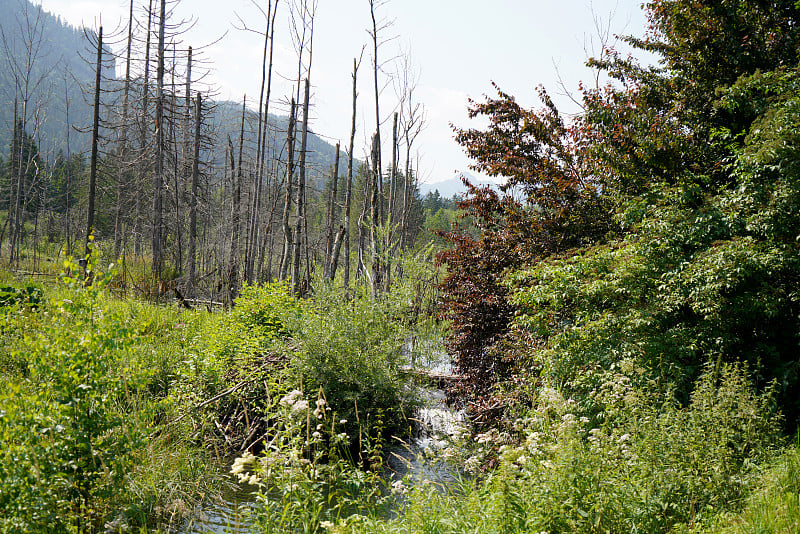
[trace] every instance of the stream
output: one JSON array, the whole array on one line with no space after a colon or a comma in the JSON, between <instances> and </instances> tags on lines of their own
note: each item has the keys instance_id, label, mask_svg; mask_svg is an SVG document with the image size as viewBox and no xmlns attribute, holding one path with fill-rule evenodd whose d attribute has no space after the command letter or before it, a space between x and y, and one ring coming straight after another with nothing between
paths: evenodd
<instances>
[{"instance_id":1,"label":"stream","mask_svg":"<svg viewBox=\"0 0 800 534\"><path fill-rule=\"evenodd\" d=\"M458 474L449 466L431 459L431 453L446 446L448 437L459 431L464 422L464 413L447 405L444 390L434 388L427 388L422 391L423 407L419 409L415 417L418 423L418 429L408 443L400 441L389 449L386 460L385 478L389 484L401 480L408 484L432 483L444 487L457 479ZM251 534L253 525L248 521L247 509L254 505L253 487L243 487L231 479L231 483L218 501L201 510L196 516L186 522L177 529L176 534ZM412 354L409 361L438 374L451 374L450 368L442 352L437 358L417 360ZM414 353L415 345L411 342L405 349Z\"/></svg>"}]
</instances>

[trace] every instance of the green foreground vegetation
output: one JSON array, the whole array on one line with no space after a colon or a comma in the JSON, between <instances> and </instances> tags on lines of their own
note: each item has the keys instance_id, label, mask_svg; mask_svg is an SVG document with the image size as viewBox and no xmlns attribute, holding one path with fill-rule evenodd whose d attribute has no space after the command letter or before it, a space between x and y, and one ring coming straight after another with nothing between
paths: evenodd
<instances>
[{"instance_id":1,"label":"green foreground vegetation","mask_svg":"<svg viewBox=\"0 0 800 534\"><path fill-rule=\"evenodd\" d=\"M432 336L441 333L430 316L410 314L426 305L401 284L378 305L364 294L346 301L335 289L323 290L316 299L297 299L282 285L245 287L233 310L215 313L181 310L112 295L115 269L105 270L91 260L92 285L85 285L78 266L69 262L59 283L42 287L20 284L6 274L3 279L0 420L1 532L161 531L175 526L218 495L228 469L260 494L251 517L254 532L796 532L800 521L800 446L784 436L771 389L757 394L743 365L722 364L704 369L686 406L647 381L647 371L626 360L583 378L594 381L592 401L577 401L554 387L528 385L529 409L512 400L523 391L510 392L506 424L467 430L440 455L470 476L448 488L430 483L391 483L380 476L390 435L405 435L418 400L413 386L401 373L401 344L410 335ZM409 278L426 264L418 258L406 263ZM586 415L601 404L605 411ZM237 452L257 443L252 452Z\"/></svg>"}]
</instances>

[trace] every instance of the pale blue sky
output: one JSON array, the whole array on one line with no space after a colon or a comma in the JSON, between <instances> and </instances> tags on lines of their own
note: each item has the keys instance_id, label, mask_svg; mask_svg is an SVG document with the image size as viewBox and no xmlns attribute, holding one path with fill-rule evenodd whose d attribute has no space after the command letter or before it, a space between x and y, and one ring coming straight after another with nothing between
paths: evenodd
<instances>
[{"instance_id":1,"label":"pale blue sky","mask_svg":"<svg viewBox=\"0 0 800 534\"><path fill-rule=\"evenodd\" d=\"M430 183L452 177L455 171L466 170L470 162L453 140L449 123L467 127L466 107L468 96L477 99L492 92L492 80L527 106L537 105L535 88L542 83L565 111L574 112L577 108L565 97L559 95L558 72L569 90L575 90L579 81L592 82L592 76L583 63L597 38L596 19L616 33L642 35L646 23L640 0L495 0L491 2L470 0L389 0L379 9L382 18L394 21L384 35L395 38L378 51L385 59L406 50L419 73L418 94L427 109L427 126L416 146L420 154L420 176ZM370 22L367 0L319 0L315 28L312 74L312 127L319 133L343 144L349 139L352 60L369 40L366 30ZM179 17L195 16L196 24L183 41L196 47L214 40L228 30L227 37L204 52L212 64L211 82L216 86L220 97L240 101L244 92L249 99L259 94L262 45L258 36L233 29L237 13L250 24L263 25L260 15L249 0L183 0L176 10ZM128 0L39 0L46 10L58 14L74 25L96 26L101 15L106 32L127 16ZM355 156L362 157L374 124L370 70L371 55L368 47L359 75L359 111ZM280 0L277 26L283 29L276 38L276 72L293 78L296 58L286 30L289 0ZM274 111L286 110L281 103L291 91L291 84L277 79L273 91ZM396 100L390 84L381 96L382 115L389 116ZM390 138L389 121L381 132L384 139Z\"/></svg>"}]
</instances>

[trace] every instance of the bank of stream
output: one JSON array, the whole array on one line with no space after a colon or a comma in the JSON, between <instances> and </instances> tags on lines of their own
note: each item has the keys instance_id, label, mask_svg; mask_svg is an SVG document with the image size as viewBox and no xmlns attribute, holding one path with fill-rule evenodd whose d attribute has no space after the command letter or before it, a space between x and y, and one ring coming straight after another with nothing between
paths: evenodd
<instances>
[{"instance_id":1,"label":"bank of stream","mask_svg":"<svg viewBox=\"0 0 800 534\"><path fill-rule=\"evenodd\" d=\"M415 428L414 434L408 442L399 440L387 450L383 477L388 491L393 486L432 483L444 489L457 480L459 474L450 466L436 458L435 452L447 445L448 439L461 430L465 420L463 412L448 404L444 390L433 386L425 386L421 390L422 406L414 416ZM257 504L255 500L256 486L239 485L234 478L230 478L218 500L205 506L193 517L177 528L176 534L251 534L255 529L249 518L248 510ZM440 362L425 362L428 370L438 375L448 375L449 366Z\"/></svg>"}]
</instances>

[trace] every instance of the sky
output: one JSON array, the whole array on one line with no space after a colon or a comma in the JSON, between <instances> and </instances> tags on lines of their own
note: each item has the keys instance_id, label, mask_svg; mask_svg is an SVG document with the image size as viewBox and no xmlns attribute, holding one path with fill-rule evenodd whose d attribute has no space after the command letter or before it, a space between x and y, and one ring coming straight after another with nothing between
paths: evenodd
<instances>
[{"instance_id":1,"label":"sky","mask_svg":"<svg viewBox=\"0 0 800 534\"><path fill-rule=\"evenodd\" d=\"M413 146L419 177L426 182L437 182L469 169L470 161L453 138L451 124L460 127L480 127L482 123L468 121L467 101L493 95L492 81L527 107L538 107L536 89L542 84L566 114L579 111L565 93L576 91L579 82L594 84L593 73L584 66L586 58L599 50L599 35L606 32L613 35L643 35L646 23L640 0L385 0L378 6L377 17L390 25L379 33L386 39L377 52L380 64L382 140L391 138L391 115L397 102L393 82L402 56L407 56L417 79L416 95L425 108L426 127ZM367 29L371 24L368 0L319 0L315 17L311 75L311 128L332 143L348 144L351 120L353 60L367 44L359 72L357 130L354 156L363 158L375 125L371 42ZM242 20L250 27L264 31L265 20L253 2L266 7L266 0L183 0L174 5L173 21L190 20L191 26L181 37L183 43L201 51L209 72L205 79L219 98L241 102L245 93L249 102L257 98L260 89L263 36L240 29ZM105 34L127 24L129 0L33 0L72 25L96 28L102 23ZM292 44L289 29L289 4L294 0L278 0L271 112L286 114L296 72L297 55Z\"/></svg>"}]
</instances>

